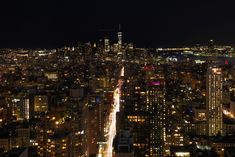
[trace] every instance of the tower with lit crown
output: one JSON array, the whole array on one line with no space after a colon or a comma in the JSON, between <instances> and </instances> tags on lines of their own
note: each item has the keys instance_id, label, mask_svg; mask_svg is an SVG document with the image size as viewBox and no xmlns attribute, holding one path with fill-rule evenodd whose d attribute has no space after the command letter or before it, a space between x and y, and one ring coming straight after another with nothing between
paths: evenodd
<instances>
[{"instance_id":1,"label":"tower with lit crown","mask_svg":"<svg viewBox=\"0 0 235 157\"><path fill-rule=\"evenodd\" d=\"M165 133L166 132L165 125L165 86L164 79L159 79L161 80L153 80L147 84L146 98L147 107L149 111L149 116L150 134L150 138L149 145L150 151L149 153L150 157L162 157L164 154Z\"/></svg>"},{"instance_id":2,"label":"tower with lit crown","mask_svg":"<svg viewBox=\"0 0 235 157\"><path fill-rule=\"evenodd\" d=\"M207 73L207 85L206 89L207 93L206 97L207 115L207 127L208 135L210 136L214 136L218 134L219 133L223 134L222 129L223 118L222 115L222 69L217 67L209 67Z\"/></svg>"}]
</instances>

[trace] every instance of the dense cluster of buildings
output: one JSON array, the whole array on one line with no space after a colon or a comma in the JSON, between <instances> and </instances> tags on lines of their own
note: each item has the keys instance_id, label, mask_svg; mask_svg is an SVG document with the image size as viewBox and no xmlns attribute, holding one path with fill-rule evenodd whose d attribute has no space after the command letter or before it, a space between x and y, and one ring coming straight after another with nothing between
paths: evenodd
<instances>
[{"instance_id":1,"label":"dense cluster of buildings","mask_svg":"<svg viewBox=\"0 0 235 157\"><path fill-rule=\"evenodd\" d=\"M175 156L234 156L235 141L235 65L234 50L232 46L215 46L212 40L208 46L197 45L193 47L148 49L144 48L134 48L133 44L123 43L121 30L117 34L117 42L112 44L111 39L107 37L95 43L80 43L76 46L50 50L46 49L0 49L0 155L5 156L31 156L56 157L60 156L69 157L84 157L107 156L106 152L99 153L100 144L106 147L110 123L110 114L113 110L114 92L119 79L123 82L120 92L120 109L116 114L116 134L112 146L112 156L119 157L152 157ZM125 75L119 75L123 68Z\"/></svg>"}]
</instances>

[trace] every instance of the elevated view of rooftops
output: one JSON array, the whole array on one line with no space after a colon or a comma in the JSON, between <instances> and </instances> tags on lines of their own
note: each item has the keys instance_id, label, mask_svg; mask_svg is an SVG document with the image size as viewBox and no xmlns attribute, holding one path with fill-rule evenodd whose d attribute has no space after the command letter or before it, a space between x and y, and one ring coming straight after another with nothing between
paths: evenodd
<instances>
[{"instance_id":1,"label":"elevated view of rooftops","mask_svg":"<svg viewBox=\"0 0 235 157\"><path fill-rule=\"evenodd\" d=\"M33 2L29 1L21 2L3 2L0 17L1 24L0 29L0 157L235 157L235 24L232 3L184 2L158 2L154 1L144 2L126 2L121 0L117 2L79 2L67 1Z\"/></svg>"}]
</instances>

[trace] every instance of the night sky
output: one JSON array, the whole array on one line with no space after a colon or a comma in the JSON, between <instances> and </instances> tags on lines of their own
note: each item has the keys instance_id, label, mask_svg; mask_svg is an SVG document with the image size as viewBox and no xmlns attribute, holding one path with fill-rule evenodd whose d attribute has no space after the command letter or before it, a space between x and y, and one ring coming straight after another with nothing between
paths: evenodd
<instances>
[{"instance_id":1,"label":"night sky","mask_svg":"<svg viewBox=\"0 0 235 157\"><path fill-rule=\"evenodd\" d=\"M220 1L220 3L215 1L196 1L190 0L186 1L180 0L141 0L121 0L117 1L111 0L98 0L94 1L88 0L80 0L72 1L66 0L62 1L56 0L6 0L0 2L0 48L11 48L22 47L29 48L46 47L44 48L61 47L67 45L71 46L76 45L78 41L95 41L104 34L103 29L108 29L115 34L119 23L122 24L124 42L134 42L135 45L143 47L180 46L189 45L193 45L197 43L206 44L210 39L214 39L215 43L224 44L222 43L235 44L235 17L234 2L230 1Z\"/></svg>"}]
</instances>

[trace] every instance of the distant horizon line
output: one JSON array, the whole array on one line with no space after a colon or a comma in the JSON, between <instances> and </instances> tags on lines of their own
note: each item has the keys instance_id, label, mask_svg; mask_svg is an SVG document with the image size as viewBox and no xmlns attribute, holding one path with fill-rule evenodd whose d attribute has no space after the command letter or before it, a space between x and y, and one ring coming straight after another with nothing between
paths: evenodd
<instances>
[{"instance_id":1,"label":"distant horizon line","mask_svg":"<svg viewBox=\"0 0 235 157\"><path fill-rule=\"evenodd\" d=\"M59 49L69 47L69 48L78 47L78 43L85 44L90 42L92 44L98 43L99 42L89 41L79 41L78 40L77 45L70 43L72 44L65 44L62 46L30 46L24 46L20 47L16 46L12 46L0 47L1 50L6 49ZM209 46L209 41L206 45L206 43L183 44L160 44L157 46L135 46L135 43L131 42L127 43L124 44L129 44L133 43L135 49L136 48L177 48L190 47L201 46L206 47L204 46ZM235 47L235 44L228 43L228 44L217 42L219 43L214 44L214 46L228 46Z\"/></svg>"}]
</instances>

